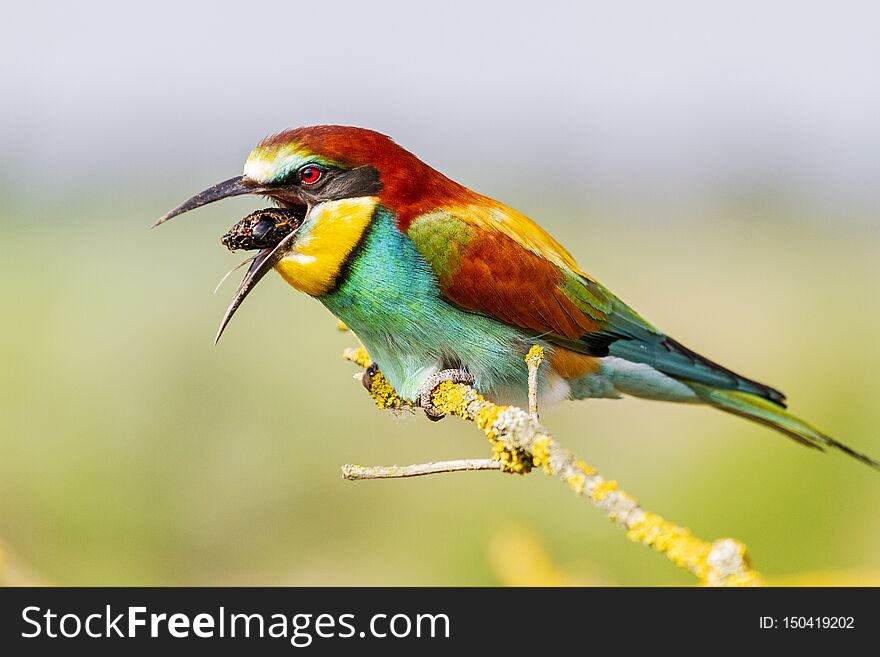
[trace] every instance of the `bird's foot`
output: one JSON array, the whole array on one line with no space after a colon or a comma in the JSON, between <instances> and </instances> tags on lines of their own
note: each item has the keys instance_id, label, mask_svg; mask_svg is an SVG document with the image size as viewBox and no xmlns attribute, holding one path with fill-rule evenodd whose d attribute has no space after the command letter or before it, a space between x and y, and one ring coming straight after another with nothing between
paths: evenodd
<instances>
[{"instance_id":1,"label":"bird's foot","mask_svg":"<svg viewBox=\"0 0 880 657\"><path fill-rule=\"evenodd\" d=\"M441 419L446 415L434 407L431 397L434 390L440 383L444 382L459 383L469 385L474 385L475 379L473 375L462 369L444 369L432 375L425 380L419 388L416 402L419 407L423 409L429 420L436 421Z\"/></svg>"},{"instance_id":2,"label":"bird's foot","mask_svg":"<svg viewBox=\"0 0 880 657\"><path fill-rule=\"evenodd\" d=\"M378 364L374 362L371 362L364 372L362 378L362 383L364 387L368 392L372 392L372 386L373 380L375 376L379 371Z\"/></svg>"}]
</instances>

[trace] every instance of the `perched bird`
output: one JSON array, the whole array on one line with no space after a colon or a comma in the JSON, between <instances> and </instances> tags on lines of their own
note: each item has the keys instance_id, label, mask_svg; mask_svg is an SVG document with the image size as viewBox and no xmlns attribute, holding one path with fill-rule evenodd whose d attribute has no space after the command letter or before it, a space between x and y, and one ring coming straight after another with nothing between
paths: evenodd
<instances>
[{"instance_id":1,"label":"perched bird","mask_svg":"<svg viewBox=\"0 0 880 657\"><path fill-rule=\"evenodd\" d=\"M244 194L264 195L305 221L273 247L259 252L223 324L260 277L272 267L293 287L316 298L356 333L387 379L403 397L419 402L429 415L437 415L430 402L430 390L441 379L469 382L491 400L519 404L527 394L522 358L533 344L544 346L547 358L540 372L539 393L542 403L563 399L618 398L625 394L646 399L707 405L770 426L809 448L834 447L879 470L879 462L846 446L785 411L783 393L731 371L694 352L656 328L582 270L568 252L533 220L444 176L380 133L351 126L314 126L286 131L265 139L248 156L242 175L211 187L162 217L157 223L219 199Z\"/></svg>"}]
</instances>

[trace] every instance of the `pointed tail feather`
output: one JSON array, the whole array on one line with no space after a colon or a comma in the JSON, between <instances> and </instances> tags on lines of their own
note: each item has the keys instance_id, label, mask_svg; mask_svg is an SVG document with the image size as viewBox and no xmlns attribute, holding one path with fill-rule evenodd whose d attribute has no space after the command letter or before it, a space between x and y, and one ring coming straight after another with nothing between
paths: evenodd
<instances>
[{"instance_id":1,"label":"pointed tail feather","mask_svg":"<svg viewBox=\"0 0 880 657\"><path fill-rule=\"evenodd\" d=\"M687 385L693 389L704 401L722 410L771 427L806 446L822 450L827 447L839 450L875 469L880 470L880 462L847 446L828 436L791 414L776 403L749 393L731 390L724 390L688 381Z\"/></svg>"}]
</instances>

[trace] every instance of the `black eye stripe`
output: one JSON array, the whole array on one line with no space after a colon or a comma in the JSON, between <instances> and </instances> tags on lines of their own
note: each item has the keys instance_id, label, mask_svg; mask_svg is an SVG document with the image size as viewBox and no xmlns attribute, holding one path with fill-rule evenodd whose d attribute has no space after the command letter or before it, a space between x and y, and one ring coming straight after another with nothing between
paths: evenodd
<instances>
[{"instance_id":1,"label":"black eye stripe","mask_svg":"<svg viewBox=\"0 0 880 657\"><path fill-rule=\"evenodd\" d=\"M296 187L303 198L315 202L376 195L383 189L379 171L369 164L351 169L344 169L322 165L307 164L289 173L282 179L268 186L282 188ZM315 167L323 173L316 182L311 184L303 183L300 178L301 171L307 167Z\"/></svg>"},{"instance_id":2,"label":"black eye stripe","mask_svg":"<svg viewBox=\"0 0 880 657\"><path fill-rule=\"evenodd\" d=\"M367 165L348 170L340 171L334 171L332 175L325 175L320 190L315 190L312 197L317 201L342 199L376 195L382 190L382 184L378 170L370 165Z\"/></svg>"}]
</instances>

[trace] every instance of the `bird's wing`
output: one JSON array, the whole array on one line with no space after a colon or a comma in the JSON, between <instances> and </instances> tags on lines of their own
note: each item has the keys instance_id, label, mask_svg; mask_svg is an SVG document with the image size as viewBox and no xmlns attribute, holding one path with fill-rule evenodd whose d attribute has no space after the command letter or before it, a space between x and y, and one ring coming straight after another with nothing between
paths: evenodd
<instances>
[{"instance_id":1,"label":"bird's wing","mask_svg":"<svg viewBox=\"0 0 880 657\"><path fill-rule=\"evenodd\" d=\"M417 216L406 231L436 274L442 296L456 306L516 326L559 346L594 356L617 356L634 362L645 363L670 376L725 389L745 390L780 403L784 398L781 393L740 376L696 354L665 335L578 267L571 255L543 229L526 216L490 199L485 202L446 208Z\"/></svg>"}]
</instances>

